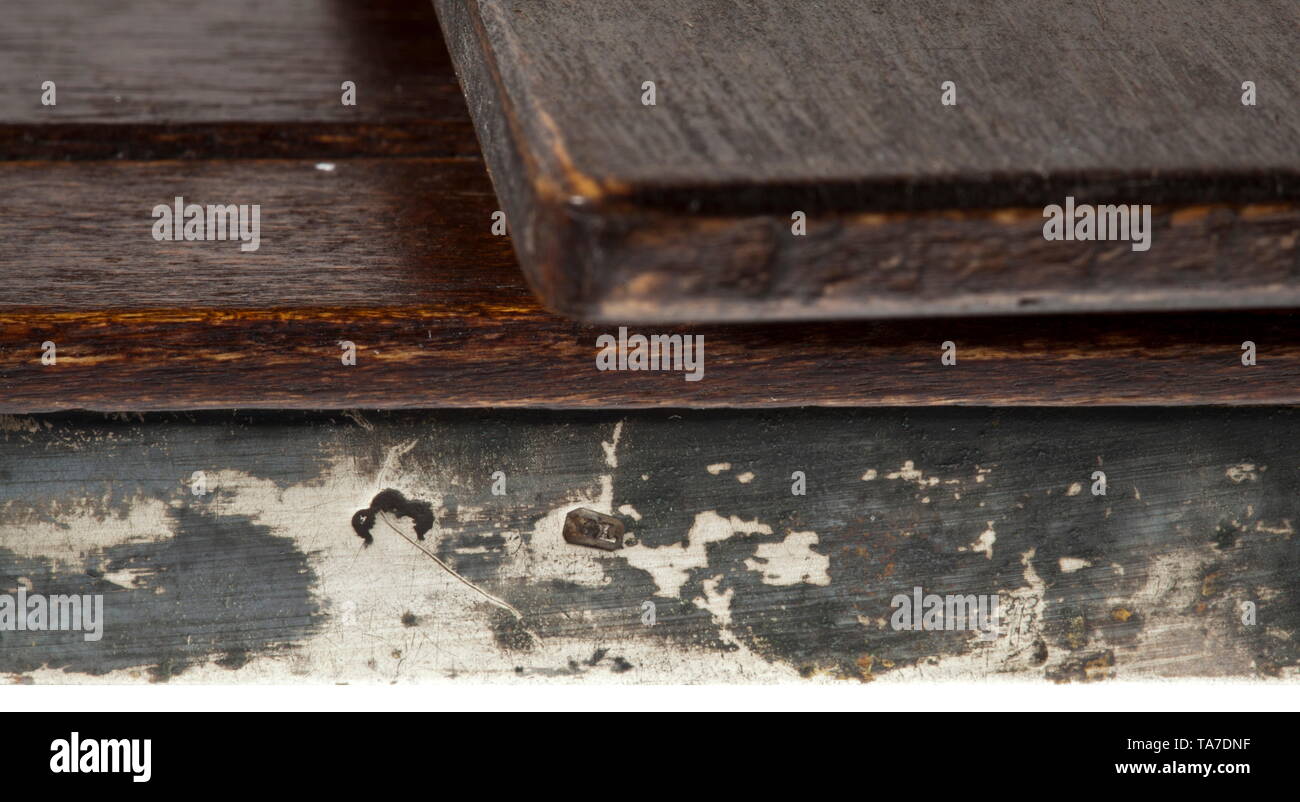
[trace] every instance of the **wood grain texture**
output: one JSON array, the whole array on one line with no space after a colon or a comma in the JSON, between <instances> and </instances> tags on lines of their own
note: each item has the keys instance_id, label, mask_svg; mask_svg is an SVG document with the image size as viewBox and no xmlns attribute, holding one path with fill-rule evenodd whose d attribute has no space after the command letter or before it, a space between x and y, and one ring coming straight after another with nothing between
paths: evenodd
<instances>
[{"instance_id":1,"label":"wood grain texture","mask_svg":"<svg viewBox=\"0 0 1300 802\"><path fill-rule=\"evenodd\" d=\"M882 410L847 411L580 413L504 412L99 416L5 416L0 426L0 594L103 594L104 638L87 643L79 632L0 632L0 677L16 682L63 683L408 683L438 681L727 683L1016 679L1043 682L1087 682L1185 677L1296 681L1300 676L1300 596L1294 579L1300 555L1300 469L1293 446L1300 429L1297 410ZM972 630L895 629L893 599L918 587L926 594L999 597L997 636L984 641ZM423 545L476 586L519 610L519 620L453 579L413 545L413 521L396 516L377 526L367 548L349 521L385 488L429 505L436 520ZM568 510L582 507L620 516L635 541L612 553L566 544L560 531ZM790 493L794 470L806 473L806 496ZM1106 495L1090 492L1097 469L1107 474ZM496 471L505 474L505 496L492 493ZM1255 602L1255 624L1243 621L1243 602Z\"/></svg>"},{"instance_id":2,"label":"wood grain texture","mask_svg":"<svg viewBox=\"0 0 1300 802\"><path fill-rule=\"evenodd\" d=\"M1115 0L1070 4L1008 0L976 6L948 0L902 3L819 0L794 11L786 3L435 0L496 186L518 233L514 243L532 284L550 308L592 320L685 321L909 316L1044 311L1260 307L1300 304L1300 86L1288 55L1300 44L1298 6L1284 0L1254 0L1238 5L1168 0L1136 4ZM1150 251L1132 252L1126 242L1045 242L1041 209L1069 195L1081 203L1153 204L1155 218ZM1254 108L1240 103L1242 81L1253 80L1261 94ZM957 82L958 105L942 106L940 83ZM656 81L657 105L641 105L642 81ZM808 214L807 236L791 234L793 211Z\"/></svg>"},{"instance_id":3,"label":"wood grain texture","mask_svg":"<svg viewBox=\"0 0 1300 802\"><path fill-rule=\"evenodd\" d=\"M313 160L206 159L147 162L0 163L0 183L12 190L3 222L3 259L20 279L0 289L0 307L30 306L52 311L100 311L209 308L290 309L314 306L417 307L429 309L487 302L496 283L518 288L517 270L507 242L489 232L495 200L477 159L346 159L319 168ZM171 206L178 195L195 204L259 204L261 233L258 251L243 252L238 241L155 241L153 207ZM517 292L502 297L504 303L522 300Z\"/></svg>"},{"instance_id":4,"label":"wood grain texture","mask_svg":"<svg viewBox=\"0 0 1300 802\"><path fill-rule=\"evenodd\" d=\"M597 371L597 337L617 327L575 324L540 309L516 269L507 240L489 232L494 199L479 164L459 160L349 159L327 172L301 160L0 164L0 182L18 189L0 225L9 280L0 290L0 411L197 409L226 407L375 408L446 406L655 407L943 404L1259 404L1300 402L1300 346L1295 337L1297 315L1285 313L981 319L669 329L705 336L705 379L687 383L679 373ZM197 202L262 203L263 232L259 251L244 254L235 242L155 242L149 210L179 193ZM1241 365L1241 343L1250 339L1260 349L1257 366ZM340 340L357 344L357 365L341 365ZM957 366L939 364L943 341L958 345ZM43 342L57 344L58 364L41 364Z\"/></svg>"},{"instance_id":5,"label":"wood grain texture","mask_svg":"<svg viewBox=\"0 0 1300 802\"><path fill-rule=\"evenodd\" d=\"M0 411L192 409L230 407L685 407L922 404L1260 404L1300 402L1300 364L1295 317L1284 312L978 320L762 326L698 326L670 330L706 336L705 380L695 384L675 374L596 371L596 337L617 327L576 324L543 310L523 281L508 239L489 232L496 200L476 151L466 105L456 95L448 57L427 4L394 1L360 7L343 4L279 5L249 22L260 34L239 38L230 6L203 6L198 26L154 18L131 29L158 34L157 48L207 54L196 63L213 66L224 52L232 61L285 62L283 82L263 70L217 89L207 73L192 78L213 92L190 93L182 61L175 81L148 88L166 116L114 117L116 106L84 105L75 91L42 118L25 89L6 89L3 121L28 149L0 148L0 325ZM1 56L20 74L51 58L96 79L105 93L149 53L126 54L115 73L114 46L75 21L62 29L80 45L41 50L39 33L68 13L65 6L18 5ZM178 195L199 203L257 203L263 207L261 247L245 254L232 242L155 242L150 211ZM357 109L344 110L332 91L318 109L314 82L298 72L320 73L328 64L369 71ZM1249 204L1255 224L1284 237L1273 211ZM939 345L948 339L958 343L958 366L939 365ZM1228 210L1212 209L1182 224L1218 227ZM1240 366L1240 343L1258 343L1259 366ZM358 344L357 366L340 365L339 340ZM155 3L115 6L123 14L159 16ZM41 364L41 343L57 343L59 363ZM979 225L938 214L945 226ZM392 125L417 122L399 138Z\"/></svg>"},{"instance_id":6,"label":"wood grain texture","mask_svg":"<svg viewBox=\"0 0 1300 802\"><path fill-rule=\"evenodd\" d=\"M339 0L287 0L271 3L248 1L178 5L160 0L113 0L105 2L14 0L6 4L0 39L0 159L134 159L274 157L324 157L342 155L478 156L468 116L428 3L398 0L356 3ZM341 83L352 80L358 88L355 107L341 104ZM47 80L57 85L57 106L41 105L41 86Z\"/></svg>"}]
</instances>

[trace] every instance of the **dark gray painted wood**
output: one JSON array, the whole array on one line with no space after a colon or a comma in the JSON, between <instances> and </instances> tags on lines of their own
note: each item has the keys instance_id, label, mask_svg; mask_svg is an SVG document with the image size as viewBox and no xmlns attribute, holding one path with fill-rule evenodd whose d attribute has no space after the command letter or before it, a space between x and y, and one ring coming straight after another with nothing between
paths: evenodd
<instances>
[{"instance_id":1,"label":"dark gray painted wood","mask_svg":"<svg viewBox=\"0 0 1300 802\"><path fill-rule=\"evenodd\" d=\"M865 411L570 413L515 412L355 413L346 417L294 413L6 417L0 441L0 592L104 592L109 626L97 645L64 634L0 633L0 671L17 681L74 681L115 671L111 678L381 682L464 677L698 682L814 678L1018 677L1061 681L1164 676L1294 677L1298 666L1300 468L1292 446L1300 429L1296 410L879 410ZM1005 621L1000 637L985 643L968 631L894 631L890 599L918 587L936 594L1000 594ZM431 505L438 519L424 546L473 583L522 612L522 621L469 592L385 524L366 548L349 521L383 487ZM611 553L565 544L559 529L565 508L600 507L623 518L635 543ZM190 492L196 469L210 477L208 496ZM1106 496L1089 492L1097 469L1108 476ZM806 472L806 496L790 493L795 470ZM1257 604L1257 624L1242 623L1242 602ZM506 477L505 496L491 492L497 470ZM658 611L654 627L643 622L646 601Z\"/></svg>"}]
</instances>

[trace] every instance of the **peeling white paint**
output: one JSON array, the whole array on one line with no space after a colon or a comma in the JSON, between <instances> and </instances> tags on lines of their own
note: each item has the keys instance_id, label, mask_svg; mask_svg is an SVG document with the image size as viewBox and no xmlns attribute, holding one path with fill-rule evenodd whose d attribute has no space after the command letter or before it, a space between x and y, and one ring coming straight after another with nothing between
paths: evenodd
<instances>
[{"instance_id":1,"label":"peeling white paint","mask_svg":"<svg viewBox=\"0 0 1300 802\"><path fill-rule=\"evenodd\" d=\"M680 597L681 588L689 578L689 571L708 566L706 549L708 544L725 540L735 534L772 534L770 526L754 521L745 521L735 516L724 518L715 511L706 511L697 514L688 535L689 545L680 543L654 548L639 546L621 550L620 554L629 564L650 574L661 596Z\"/></svg>"},{"instance_id":2,"label":"peeling white paint","mask_svg":"<svg viewBox=\"0 0 1300 802\"><path fill-rule=\"evenodd\" d=\"M1067 557L1063 557L1058 560L1059 570L1063 573L1071 573L1092 566L1091 562L1083 558Z\"/></svg>"},{"instance_id":3,"label":"peeling white paint","mask_svg":"<svg viewBox=\"0 0 1300 802\"><path fill-rule=\"evenodd\" d=\"M326 471L321 482L280 490L271 483L236 473L222 473L224 514L251 514L278 534L292 536L311 557L322 599L344 613L326 618L323 631L297 647L293 661L270 654L256 656L236 674L211 664L187 671L171 683L226 682L283 682L298 676L381 683L441 680L450 672L473 675L478 681L582 682L582 676L529 677L532 665L544 671L589 658L593 647L589 637L544 638L527 653L503 654L488 625L493 608L398 537L375 536L373 545L364 549L348 524L355 500L375 492L372 479L355 473L348 459ZM530 546L508 545L505 550L514 555L502 565L497 577L535 583L556 579L594 586L609 583L603 566L636 549L608 553L564 544L560 528L569 509L580 506L610 512L612 477L603 474L591 491L576 490L572 499L536 521ZM671 680L702 660L710 664L710 675L721 682L777 681L797 678L795 667L773 664L743 648L722 661L714 650L691 647L668 649L652 639L610 638L601 644L636 667L622 674L592 668L602 682L627 683ZM400 482L397 488L409 496L442 502L427 489ZM399 620L406 611L437 626L404 627ZM710 521L691 531L705 541L718 523ZM56 672L41 672L36 681L68 681ZM710 613L729 608L729 594L721 594ZM738 520L734 531L728 522L727 534L756 528ZM393 519L392 524L410 530L408 519ZM526 669L522 680L514 671L516 664ZM640 611L629 610L629 621L636 621ZM119 682L129 672L112 672ZM312 509L311 518L303 520L303 509ZM462 513L483 511L461 506ZM437 543L434 532L426 542Z\"/></svg>"},{"instance_id":4,"label":"peeling white paint","mask_svg":"<svg viewBox=\"0 0 1300 802\"><path fill-rule=\"evenodd\" d=\"M40 420L33 416L17 416L9 414L0 414L0 431L6 434L11 432L33 434L41 430Z\"/></svg>"},{"instance_id":5,"label":"peeling white paint","mask_svg":"<svg viewBox=\"0 0 1300 802\"><path fill-rule=\"evenodd\" d=\"M696 607L710 612L716 624L723 629L729 628L732 622L731 611L731 602L734 596L734 588L728 588L725 593L718 593L718 587L723 577L717 575L702 581L704 596L692 598L692 602Z\"/></svg>"},{"instance_id":6,"label":"peeling white paint","mask_svg":"<svg viewBox=\"0 0 1300 802\"><path fill-rule=\"evenodd\" d=\"M985 530L981 532L978 538L970 547L971 551L978 553L984 553L987 559L992 559L994 543L996 542L996 533L992 521L987 521Z\"/></svg>"},{"instance_id":7,"label":"peeling white paint","mask_svg":"<svg viewBox=\"0 0 1300 802\"><path fill-rule=\"evenodd\" d=\"M921 488L937 485L940 480L936 477L925 477L922 471L916 468L912 460L906 460L903 465L899 470L885 474L885 479L895 480L899 480L916 483Z\"/></svg>"},{"instance_id":8,"label":"peeling white paint","mask_svg":"<svg viewBox=\"0 0 1300 802\"><path fill-rule=\"evenodd\" d=\"M618 468L617 448L621 435L624 423L622 420L615 425L610 442L602 441L601 446L605 456L605 462L608 468Z\"/></svg>"},{"instance_id":9,"label":"peeling white paint","mask_svg":"<svg viewBox=\"0 0 1300 802\"><path fill-rule=\"evenodd\" d=\"M1280 525L1266 525L1262 520L1255 523L1255 530L1262 532L1290 537L1294 534L1294 530L1293 525L1290 519L1283 519Z\"/></svg>"},{"instance_id":10,"label":"peeling white paint","mask_svg":"<svg viewBox=\"0 0 1300 802\"><path fill-rule=\"evenodd\" d=\"M534 581L552 579L570 581L586 587L600 587L610 580L604 568L604 561L615 559L607 552L585 548L576 548L565 542L562 535L565 518L572 509L587 508L609 514L612 486L610 477L601 476L601 495L596 498L576 493L573 500L553 509L535 523L528 543L520 548L508 562L504 562L499 572L502 576Z\"/></svg>"},{"instance_id":11,"label":"peeling white paint","mask_svg":"<svg viewBox=\"0 0 1300 802\"><path fill-rule=\"evenodd\" d=\"M1238 484L1244 481L1254 481L1258 479L1257 466L1251 463L1241 463L1227 468L1225 474L1231 481Z\"/></svg>"},{"instance_id":12,"label":"peeling white paint","mask_svg":"<svg viewBox=\"0 0 1300 802\"><path fill-rule=\"evenodd\" d=\"M755 558L747 559L745 563L746 567L761 574L764 582L771 585L785 586L803 583L828 587L831 581L829 574L829 557L817 553L811 549L819 542L817 534L811 531L789 532L782 543L764 543L757 547Z\"/></svg>"},{"instance_id":13,"label":"peeling white paint","mask_svg":"<svg viewBox=\"0 0 1300 802\"><path fill-rule=\"evenodd\" d=\"M203 500L190 498L178 475L177 498L133 500L126 516L102 515L103 504L54 509L52 524L4 516L0 546L71 565L97 549L172 536L170 512L175 504L207 505L218 514L247 516L306 552L318 577L317 597L329 613L320 632L289 650L250 655L250 662L236 673L209 663L172 678L174 684L225 682L280 683L291 681L378 683L442 680L454 672L488 682L583 682L588 678L530 674L587 659L593 646L589 634L548 638L531 651L506 653L494 642L484 602L399 538L376 536L374 546L365 549L347 524L359 501L388 486L441 507L443 501L431 488L473 485L472 479L428 476L429 466L412 466L406 458L416 440L390 447L378 472L362 475L351 458L341 458L308 483L286 487L238 472L208 472L208 485L222 491ZM1205 673L1204 654L1223 654L1223 662L1209 668L1227 674L1249 671L1249 658L1229 635L1233 600L1206 594L1199 579L1217 557L1209 544L1130 565L1128 588L1146 581L1139 592L1119 595L1112 604L1143 614L1141 670L1149 674ZM614 480L609 474L578 482L569 499L532 522L533 547L525 548L517 531L503 531L508 557L498 579L531 583L560 579L596 586L610 582L608 567L622 561L645 565L663 594L679 597L692 569L708 568L707 545L740 534L773 534L767 524L708 512L697 515L690 529L690 546L636 547L610 553L567 546L559 535L565 514L577 505L610 512ZM700 678L709 682L767 682L797 679L794 665L754 655L733 630L734 587L722 591L726 576L710 570L690 604L708 612L735 651L664 643L657 638L611 633L599 644L636 665L628 674L598 673L602 682L635 683ZM967 652L876 675L887 680L987 677L1024 671L1037 674L1078 656L1050 639L1048 663L1031 662L1035 640L1041 638L1046 587L1033 568L1033 549L1022 554L1024 586L1002 592L1004 636L989 644L973 638ZM781 543L760 543L746 566L769 584L829 584L829 559L811 550L819 541L814 532L789 532ZM42 668L27 675L38 682L97 684L142 681L142 668L96 677ZM1248 508L1243 528L1280 537L1293 536L1292 520L1256 521ZM461 503L459 522L493 520L492 510ZM991 558L995 537L992 522L970 548ZM605 465L616 464L621 429L616 424L611 443L602 443ZM135 575L128 569L111 573L108 580L130 587ZM1062 558L1059 568L1068 573L1087 565L1078 558ZM1182 612L1199 603L1212 605L1207 616L1189 617ZM1115 645L1121 668L1137 646ZM0 419L0 431L30 433L28 429ZM405 628L399 620L408 611L423 624ZM575 633L591 614L573 610ZM861 625L885 626L884 619L860 616ZM1265 586L1255 598L1264 602L1277 592ZM618 512L640 521L631 505L623 504ZM1095 639L1082 654L1111 646ZM410 521L393 518L393 523L409 532ZM433 547L441 533L435 528L427 542ZM629 623L635 626L638 610L628 609Z\"/></svg>"},{"instance_id":14,"label":"peeling white paint","mask_svg":"<svg viewBox=\"0 0 1300 802\"><path fill-rule=\"evenodd\" d=\"M142 498L129 502L126 517L107 515L93 502L53 510L54 523L41 523L6 514L0 527L0 546L20 554L77 566L85 554L118 545L173 537L172 505L202 505L213 514L245 516L277 536L288 538L306 555L318 580L314 591L325 612L319 631L287 650L253 653L237 672L212 662L196 665L168 680L172 684L328 682L379 684L446 681L456 674L478 682L571 683L598 681L621 684L679 681L688 675L722 683L799 681L797 667L760 656L742 644L723 654L711 645L672 644L637 633L604 632L599 643L611 656L595 668L585 665L595 646L581 623L591 614L573 610L574 635L540 638L530 651L503 652L490 626L495 609L394 533L382 531L389 523L413 536L409 519L390 517L376 529L373 545L365 547L349 526L353 511L385 486L443 509L443 498L432 488L465 486L463 477L429 477L429 467L404 465L409 449L403 442L388 451L379 470L362 471L343 446L311 481L285 486L238 471L207 471L208 484L222 490L203 499L191 498L178 477L176 500ZM552 579L596 585L611 581L603 568L626 558L650 560L658 550L671 558L657 573L673 594L680 592L679 570L707 563L706 544L739 533L771 534L767 525L703 512L691 528L691 546L606 552L565 545L560 532L565 514L577 505L608 512L613 498L613 476L604 475L573 491L568 501L533 521L531 546L525 547L518 532L504 531L506 560L495 576L499 583L521 582L534 586ZM25 678L43 684L122 684L149 681L146 665L93 676L46 667L25 673ZM722 593L718 579L705 587L704 605L715 619L729 621L732 590ZM458 522L491 520L490 511L460 502ZM609 660L617 654L635 667L623 673L611 672ZM107 579L129 587L135 576L127 569L111 573ZM442 530L434 527L424 544L435 550ZM407 627L401 620L409 611L421 623ZM640 610L628 609L629 625L639 621ZM563 673L571 661L581 667L575 675Z\"/></svg>"},{"instance_id":15,"label":"peeling white paint","mask_svg":"<svg viewBox=\"0 0 1300 802\"><path fill-rule=\"evenodd\" d=\"M0 523L0 547L12 552L22 559L51 559L63 570L80 566L84 559L104 550L132 543L155 543L170 539L174 534L169 504L159 499L140 497L125 505L129 511L124 515L106 515L96 505L83 501L75 507L61 508L56 506L53 511L58 521L19 519L7 514L4 523Z\"/></svg>"}]
</instances>

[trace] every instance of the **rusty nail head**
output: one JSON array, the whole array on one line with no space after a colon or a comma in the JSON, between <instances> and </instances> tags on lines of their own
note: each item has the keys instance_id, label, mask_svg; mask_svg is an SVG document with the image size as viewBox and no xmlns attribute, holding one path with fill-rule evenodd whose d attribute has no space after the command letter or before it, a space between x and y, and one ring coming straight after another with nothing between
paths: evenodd
<instances>
[{"instance_id":1,"label":"rusty nail head","mask_svg":"<svg viewBox=\"0 0 1300 802\"><path fill-rule=\"evenodd\" d=\"M566 517L563 529L564 540L570 544L586 546L604 550L617 550L623 547L624 524L619 518L588 509L581 508L570 511Z\"/></svg>"}]
</instances>

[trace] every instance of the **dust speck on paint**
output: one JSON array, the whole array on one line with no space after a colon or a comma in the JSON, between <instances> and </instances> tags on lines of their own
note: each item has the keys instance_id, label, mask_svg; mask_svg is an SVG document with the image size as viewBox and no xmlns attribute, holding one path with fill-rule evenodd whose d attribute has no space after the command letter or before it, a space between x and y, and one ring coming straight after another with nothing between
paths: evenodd
<instances>
[{"instance_id":1,"label":"dust speck on paint","mask_svg":"<svg viewBox=\"0 0 1300 802\"><path fill-rule=\"evenodd\" d=\"M721 462L708 465L706 469L711 475L719 475L721 472L730 470L732 466L730 462Z\"/></svg>"}]
</instances>

